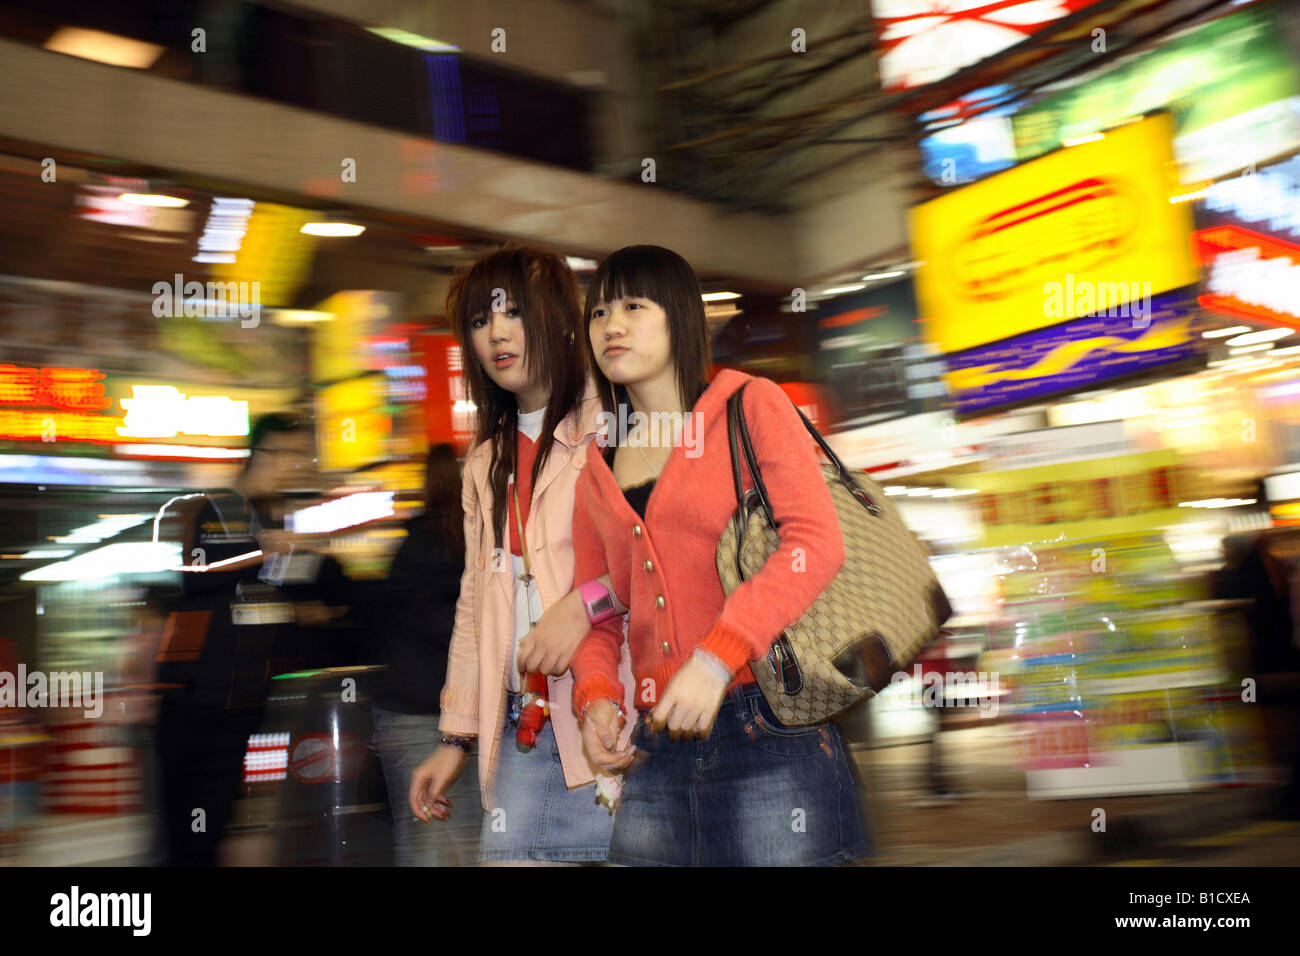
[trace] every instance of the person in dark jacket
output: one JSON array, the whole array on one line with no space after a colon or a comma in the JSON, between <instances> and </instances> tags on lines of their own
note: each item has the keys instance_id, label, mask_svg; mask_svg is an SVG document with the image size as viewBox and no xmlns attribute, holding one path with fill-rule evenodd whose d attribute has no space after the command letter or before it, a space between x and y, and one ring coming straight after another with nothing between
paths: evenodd
<instances>
[{"instance_id":1,"label":"person in dark jacket","mask_svg":"<svg viewBox=\"0 0 1300 956\"><path fill-rule=\"evenodd\" d=\"M375 686L373 716L378 746L392 807L397 865L402 866L458 865L459 861L446 827L413 827L406 796L413 769L442 741L438 728L439 694L444 683L453 622L464 565L463 521L460 474L453 447L444 443L431 448L426 459L425 511L406 523L407 534L394 559L372 615L375 657L387 668ZM466 802L477 798L472 790L466 790Z\"/></svg>"},{"instance_id":2,"label":"person in dark jacket","mask_svg":"<svg viewBox=\"0 0 1300 956\"><path fill-rule=\"evenodd\" d=\"M1253 676L1258 681L1258 704L1264 712L1277 764L1286 777L1275 795L1274 813L1285 819L1300 819L1300 650L1295 641L1296 622L1293 615L1293 594L1296 576L1300 574L1300 529L1281 527L1260 532L1231 535L1223 540L1225 565L1214 578L1213 595L1219 599L1245 599L1251 602L1244 615L1250 638Z\"/></svg>"},{"instance_id":3,"label":"person in dark jacket","mask_svg":"<svg viewBox=\"0 0 1300 956\"><path fill-rule=\"evenodd\" d=\"M275 552L283 490L301 481L312 460L312 434L307 424L289 415L274 414L261 417L250 431L250 455L232 491L216 491L193 500L197 507L187 520L182 550L187 569L181 574L182 596L164 632L158 658L161 681L177 685L161 699L158 728L162 824L166 845L164 861L170 866L212 866L218 862L217 847L231 818L242 780L246 742L262 723L267 680L293 631L290 623L275 619L266 598L278 591L258 578L264 571L264 554ZM251 597L260 617L236 624L231 606Z\"/></svg>"}]
</instances>

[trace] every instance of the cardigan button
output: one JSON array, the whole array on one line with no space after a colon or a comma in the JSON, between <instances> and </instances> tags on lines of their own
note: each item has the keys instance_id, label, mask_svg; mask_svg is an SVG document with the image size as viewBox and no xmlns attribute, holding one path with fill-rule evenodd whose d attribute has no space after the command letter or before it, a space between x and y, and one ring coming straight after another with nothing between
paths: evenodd
<instances>
[{"instance_id":1,"label":"cardigan button","mask_svg":"<svg viewBox=\"0 0 1300 956\"><path fill-rule=\"evenodd\" d=\"M643 566L645 571L649 572L653 571L653 562L649 560L646 560Z\"/></svg>"},{"instance_id":2,"label":"cardigan button","mask_svg":"<svg viewBox=\"0 0 1300 956\"><path fill-rule=\"evenodd\" d=\"M658 595L655 600L656 606L659 608L664 608L666 604L665 599L663 595Z\"/></svg>"},{"instance_id":3,"label":"cardigan button","mask_svg":"<svg viewBox=\"0 0 1300 956\"><path fill-rule=\"evenodd\" d=\"M571 461L572 465L575 469L581 469L585 463L585 457L581 456L573 458Z\"/></svg>"},{"instance_id":4,"label":"cardigan button","mask_svg":"<svg viewBox=\"0 0 1300 956\"><path fill-rule=\"evenodd\" d=\"M670 644L666 641L661 641L661 647L664 654L667 655L671 652Z\"/></svg>"},{"instance_id":5,"label":"cardigan button","mask_svg":"<svg viewBox=\"0 0 1300 956\"><path fill-rule=\"evenodd\" d=\"M634 525L633 530L634 535L638 537L642 535L642 529L640 525Z\"/></svg>"}]
</instances>

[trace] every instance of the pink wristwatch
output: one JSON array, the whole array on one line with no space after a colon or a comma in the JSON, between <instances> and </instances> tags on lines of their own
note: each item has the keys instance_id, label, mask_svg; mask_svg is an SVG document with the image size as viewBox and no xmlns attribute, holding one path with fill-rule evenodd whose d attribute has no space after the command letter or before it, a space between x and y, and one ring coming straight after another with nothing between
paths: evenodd
<instances>
[{"instance_id":1,"label":"pink wristwatch","mask_svg":"<svg viewBox=\"0 0 1300 956\"><path fill-rule=\"evenodd\" d=\"M578 588L590 623L594 626L621 613L614 597L597 578L583 583Z\"/></svg>"}]
</instances>

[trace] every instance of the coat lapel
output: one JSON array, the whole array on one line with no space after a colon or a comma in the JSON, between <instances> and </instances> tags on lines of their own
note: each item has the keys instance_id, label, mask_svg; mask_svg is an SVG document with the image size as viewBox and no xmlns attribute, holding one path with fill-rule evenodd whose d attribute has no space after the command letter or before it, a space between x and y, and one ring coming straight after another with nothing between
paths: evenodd
<instances>
[{"instance_id":1,"label":"coat lapel","mask_svg":"<svg viewBox=\"0 0 1300 956\"><path fill-rule=\"evenodd\" d=\"M509 604L513 608L514 590L512 584L513 576L511 572L509 554L502 553L500 561L504 561L504 571L496 571L495 533L493 527L492 501L493 495L490 480L490 452L484 452L476 464L474 476L478 492L478 498L483 530L482 539L482 553L485 563L485 570L491 577L494 587L499 587Z\"/></svg>"}]
</instances>

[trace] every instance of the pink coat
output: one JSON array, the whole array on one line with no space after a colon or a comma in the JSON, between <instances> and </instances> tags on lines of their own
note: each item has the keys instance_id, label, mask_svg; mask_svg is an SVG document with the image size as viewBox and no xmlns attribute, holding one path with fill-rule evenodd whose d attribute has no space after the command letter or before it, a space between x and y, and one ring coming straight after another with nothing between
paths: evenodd
<instances>
[{"instance_id":1,"label":"pink coat","mask_svg":"<svg viewBox=\"0 0 1300 956\"><path fill-rule=\"evenodd\" d=\"M465 462L462 492L466 546L466 558L450 648L446 683L442 691L440 729L443 734L478 735L481 796L485 810L495 806L491 796L503 734L506 702L506 678L514 629L514 583L508 550L493 560L492 495L489 476L490 448L484 443L470 450ZM590 383L578 416L565 418L554 431L555 441L537 481L524 531L543 608L548 608L575 587L572 521L577 480L586 461L585 448L595 436L600 405ZM590 784L596 777L584 754L577 719L571 707L573 680L570 672L549 680L551 719L568 788ZM633 713L630 658L624 649L620 671L628 691L625 712ZM624 729L623 744L630 735L631 726ZM504 745L515 746L511 738Z\"/></svg>"}]
</instances>

